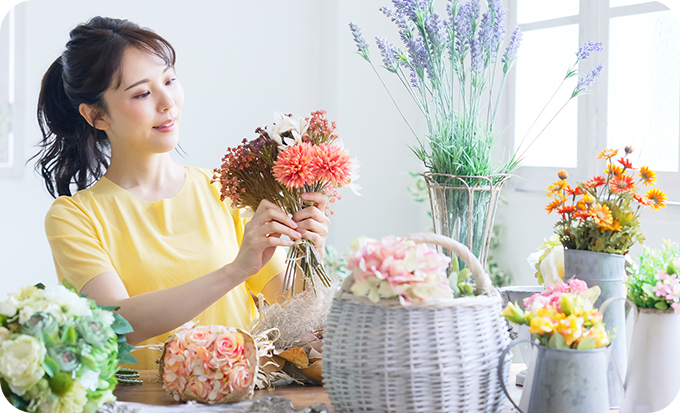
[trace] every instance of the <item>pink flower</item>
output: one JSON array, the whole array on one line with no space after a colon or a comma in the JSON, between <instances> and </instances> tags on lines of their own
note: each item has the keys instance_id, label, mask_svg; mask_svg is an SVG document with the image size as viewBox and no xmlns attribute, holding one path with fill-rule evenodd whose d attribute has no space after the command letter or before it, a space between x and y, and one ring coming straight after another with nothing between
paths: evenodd
<instances>
[{"instance_id":1,"label":"pink flower","mask_svg":"<svg viewBox=\"0 0 680 413\"><path fill-rule=\"evenodd\" d=\"M187 344L193 344L204 347L208 348L213 342L215 338L211 333L208 328L201 326L196 326L190 330L186 335L186 340Z\"/></svg>"},{"instance_id":2,"label":"pink flower","mask_svg":"<svg viewBox=\"0 0 680 413\"><path fill-rule=\"evenodd\" d=\"M198 376L193 376L188 379L186 388L200 398L206 400L211 392L212 388L211 384L207 380L201 381Z\"/></svg>"},{"instance_id":3,"label":"pink flower","mask_svg":"<svg viewBox=\"0 0 680 413\"><path fill-rule=\"evenodd\" d=\"M317 179L329 182L336 187L340 187L349 183L352 168L350 156L338 146L330 144L319 144L315 149L315 157L312 162Z\"/></svg>"},{"instance_id":4,"label":"pink flower","mask_svg":"<svg viewBox=\"0 0 680 413\"><path fill-rule=\"evenodd\" d=\"M225 359L232 363L236 362L244 352L244 341L242 336L235 332L226 332L217 337L214 343L215 357L221 359Z\"/></svg>"},{"instance_id":5,"label":"pink flower","mask_svg":"<svg viewBox=\"0 0 680 413\"><path fill-rule=\"evenodd\" d=\"M244 363L236 363L232 369L229 373L228 380L230 384L234 389L245 390L249 388L253 380L253 376L248 365Z\"/></svg>"},{"instance_id":6,"label":"pink flower","mask_svg":"<svg viewBox=\"0 0 680 413\"><path fill-rule=\"evenodd\" d=\"M314 158L314 149L309 143L301 143L303 144L288 147L279 153L277 159L274 164L272 171L277 181L288 188L300 188L307 184L312 184L315 180L315 168L313 164Z\"/></svg>"},{"instance_id":7,"label":"pink flower","mask_svg":"<svg viewBox=\"0 0 680 413\"><path fill-rule=\"evenodd\" d=\"M573 278L572 279L568 281L569 289L570 287L571 292L578 293L586 291L588 287L585 281L579 279Z\"/></svg>"}]
</instances>

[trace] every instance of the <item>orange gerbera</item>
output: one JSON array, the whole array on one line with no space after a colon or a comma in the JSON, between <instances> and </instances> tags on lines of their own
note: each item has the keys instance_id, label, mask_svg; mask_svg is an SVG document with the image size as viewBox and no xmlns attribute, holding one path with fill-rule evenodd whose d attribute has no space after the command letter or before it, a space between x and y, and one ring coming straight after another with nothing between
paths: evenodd
<instances>
[{"instance_id":1,"label":"orange gerbera","mask_svg":"<svg viewBox=\"0 0 680 413\"><path fill-rule=\"evenodd\" d=\"M618 154L618 150L610 149L605 149L598 155L598 159L607 158L605 159L610 159Z\"/></svg>"},{"instance_id":2,"label":"orange gerbera","mask_svg":"<svg viewBox=\"0 0 680 413\"><path fill-rule=\"evenodd\" d=\"M551 202L545 208L548 213L549 214L553 212L556 209L565 203L567 199L561 196L556 198Z\"/></svg>"},{"instance_id":3,"label":"orange gerbera","mask_svg":"<svg viewBox=\"0 0 680 413\"><path fill-rule=\"evenodd\" d=\"M624 168L629 169L634 169L629 159L625 158L620 158L618 161Z\"/></svg>"},{"instance_id":4,"label":"orange gerbera","mask_svg":"<svg viewBox=\"0 0 680 413\"><path fill-rule=\"evenodd\" d=\"M601 223L598 224L598 227L603 230L616 231L620 231L622 227L619 221L615 219L614 219L612 223L611 224Z\"/></svg>"},{"instance_id":5,"label":"orange gerbera","mask_svg":"<svg viewBox=\"0 0 680 413\"><path fill-rule=\"evenodd\" d=\"M647 166L644 166L640 168L639 175L642 180L643 185L647 186L654 185L656 181L656 173L648 168Z\"/></svg>"},{"instance_id":6,"label":"orange gerbera","mask_svg":"<svg viewBox=\"0 0 680 413\"><path fill-rule=\"evenodd\" d=\"M582 190L580 186L578 186L573 189L569 188L566 191L569 196L574 196L583 194Z\"/></svg>"},{"instance_id":7,"label":"orange gerbera","mask_svg":"<svg viewBox=\"0 0 680 413\"><path fill-rule=\"evenodd\" d=\"M590 188L596 188L600 186L605 185L606 181L603 177L599 176L597 176L592 179L588 181L587 181L585 185ZM607 172L606 169L605 172Z\"/></svg>"},{"instance_id":8,"label":"orange gerbera","mask_svg":"<svg viewBox=\"0 0 680 413\"><path fill-rule=\"evenodd\" d=\"M665 203L667 199L666 194L662 190L655 188L648 190L645 196L650 201L650 205L649 205L652 209L657 210L661 207L666 207Z\"/></svg>"},{"instance_id":9,"label":"orange gerbera","mask_svg":"<svg viewBox=\"0 0 680 413\"><path fill-rule=\"evenodd\" d=\"M633 178L627 175L619 175L621 176L616 176L610 180L610 190L618 194L621 194L635 189Z\"/></svg>"},{"instance_id":10,"label":"orange gerbera","mask_svg":"<svg viewBox=\"0 0 680 413\"><path fill-rule=\"evenodd\" d=\"M611 177L614 176L619 176L623 174L623 170L620 166L612 164L610 164L604 171L607 175Z\"/></svg>"},{"instance_id":11,"label":"orange gerbera","mask_svg":"<svg viewBox=\"0 0 680 413\"><path fill-rule=\"evenodd\" d=\"M589 210L590 214L598 225L603 223L608 224L612 224L613 217L610 210L607 205L603 204L596 204Z\"/></svg>"},{"instance_id":12,"label":"orange gerbera","mask_svg":"<svg viewBox=\"0 0 680 413\"><path fill-rule=\"evenodd\" d=\"M561 180L553 183L548 187L546 189L547 193L546 196L552 196L561 192L566 188L568 187L568 182L564 179Z\"/></svg>"},{"instance_id":13,"label":"orange gerbera","mask_svg":"<svg viewBox=\"0 0 680 413\"><path fill-rule=\"evenodd\" d=\"M572 214L572 217L575 218L585 219L591 216L589 211L581 210L579 211L577 211Z\"/></svg>"}]
</instances>

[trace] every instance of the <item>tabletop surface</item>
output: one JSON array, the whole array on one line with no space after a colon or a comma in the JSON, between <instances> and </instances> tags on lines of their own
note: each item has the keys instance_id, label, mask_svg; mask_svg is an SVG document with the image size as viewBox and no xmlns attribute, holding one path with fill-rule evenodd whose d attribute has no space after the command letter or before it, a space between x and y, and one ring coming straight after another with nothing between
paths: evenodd
<instances>
[{"instance_id":1,"label":"tabletop surface","mask_svg":"<svg viewBox=\"0 0 680 413\"><path fill-rule=\"evenodd\" d=\"M178 405L183 404L175 400L164 391L156 370L140 371L140 378L144 384L119 384L114 393L119 401L141 403L151 405ZM334 411L326 390L320 386L293 385L281 386L271 390L256 390L253 399L260 399L277 396L290 399L295 409L302 410L315 403L325 403L330 413ZM519 403L523 387L515 386L515 375L526 366L518 363L511 366L510 375L510 384L508 391L515 402ZM515 413L516 411L506 398L503 413ZM611 413L618 412L618 409L612 409Z\"/></svg>"}]
</instances>

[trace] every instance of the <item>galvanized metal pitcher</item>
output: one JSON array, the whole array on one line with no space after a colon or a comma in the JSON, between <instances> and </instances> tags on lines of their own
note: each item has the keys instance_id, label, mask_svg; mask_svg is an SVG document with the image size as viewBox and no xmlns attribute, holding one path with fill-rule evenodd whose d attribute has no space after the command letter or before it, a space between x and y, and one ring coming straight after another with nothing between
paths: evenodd
<instances>
[{"instance_id":1,"label":"galvanized metal pitcher","mask_svg":"<svg viewBox=\"0 0 680 413\"><path fill-rule=\"evenodd\" d=\"M502 388L505 394L518 411L522 413L571 413L575 412L606 413L610 411L608 398L607 367L610 360L610 346L593 350L559 350L538 345L529 340L519 340L510 344L504 351L501 357L498 370ZM526 342L530 343L536 347L535 357L530 364L519 405L519 407L510 397L502 377L502 362L513 346Z\"/></svg>"}]
</instances>

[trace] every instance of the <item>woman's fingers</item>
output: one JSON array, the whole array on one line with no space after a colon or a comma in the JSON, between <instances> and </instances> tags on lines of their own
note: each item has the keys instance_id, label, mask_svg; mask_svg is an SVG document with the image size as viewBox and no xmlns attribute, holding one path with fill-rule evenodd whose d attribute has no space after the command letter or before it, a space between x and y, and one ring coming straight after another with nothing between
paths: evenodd
<instances>
[{"instance_id":1,"label":"woman's fingers","mask_svg":"<svg viewBox=\"0 0 680 413\"><path fill-rule=\"evenodd\" d=\"M329 200L327 196L321 193L315 192L308 192L310 193L305 193L301 195L304 200L314 202L314 206L318 208L321 211L325 211L327 205Z\"/></svg>"}]
</instances>

